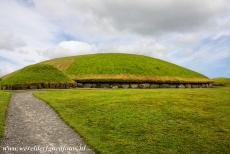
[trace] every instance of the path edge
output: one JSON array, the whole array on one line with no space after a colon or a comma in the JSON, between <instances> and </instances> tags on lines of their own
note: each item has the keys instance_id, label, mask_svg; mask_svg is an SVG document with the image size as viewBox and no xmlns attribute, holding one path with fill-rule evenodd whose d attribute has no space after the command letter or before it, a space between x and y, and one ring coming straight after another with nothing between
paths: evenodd
<instances>
[{"instance_id":1,"label":"path edge","mask_svg":"<svg viewBox=\"0 0 230 154\"><path fill-rule=\"evenodd\" d=\"M49 102L39 97L34 95L34 92L36 92L36 91L32 91L32 96L40 100L41 101L42 101L48 105L57 115L66 125L72 129L75 133L79 135L79 136L82 140L93 152L98 153L99 151L93 146L87 142L86 141L85 137L81 135L78 131L79 130L77 130L66 121L59 113L55 108L51 106Z\"/></svg>"}]
</instances>

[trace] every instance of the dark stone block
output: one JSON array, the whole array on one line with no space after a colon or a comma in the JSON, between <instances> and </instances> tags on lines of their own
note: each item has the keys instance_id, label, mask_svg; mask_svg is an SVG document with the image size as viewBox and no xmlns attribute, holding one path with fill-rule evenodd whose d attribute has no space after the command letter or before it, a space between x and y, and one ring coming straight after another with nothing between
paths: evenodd
<instances>
[{"instance_id":1,"label":"dark stone block","mask_svg":"<svg viewBox=\"0 0 230 154\"><path fill-rule=\"evenodd\" d=\"M198 88L198 84L192 84L192 88Z\"/></svg>"},{"instance_id":2,"label":"dark stone block","mask_svg":"<svg viewBox=\"0 0 230 154\"><path fill-rule=\"evenodd\" d=\"M81 87L79 88L83 87L83 83L77 83L77 87Z\"/></svg>"},{"instance_id":3,"label":"dark stone block","mask_svg":"<svg viewBox=\"0 0 230 154\"><path fill-rule=\"evenodd\" d=\"M175 84L169 84L169 88L177 88L177 85Z\"/></svg>"},{"instance_id":4,"label":"dark stone block","mask_svg":"<svg viewBox=\"0 0 230 154\"><path fill-rule=\"evenodd\" d=\"M7 88L7 90L13 90L12 87L12 85L8 85Z\"/></svg>"},{"instance_id":5,"label":"dark stone block","mask_svg":"<svg viewBox=\"0 0 230 154\"><path fill-rule=\"evenodd\" d=\"M160 84L160 86L159 84L160 88L170 88L170 85L168 84Z\"/></svg>"},{"instance_id":6,"label":"dark stone block","mask_svg":"<svg viewBox=\"0 0 230 154\"><path fill-rule=\"evenodd\" d=\"M103 84L100 84L100 88L110 88L110 84L105 83L101 83Z\"/></svg>"},{"instance_id":7,"label":"dark stone block","mask_svg":"<svg viewBox=\"0 0 230 154\"><path fill-rule=\"evenodd\" d=\"M61 83L61 87L59 88L66 89L66 83Z\"/></svg>"},{"instance_id":8,"label":"dark stone block","mask_svg":"<svg viewBox=\"0 0 230 154\"><path fill-rule=\"evenodd\" d=\"M72 88L76 87L74 83L69 83L70 86L68 87Z\"/></svg>"},{"instance_id":9,"label":"dark stone block","mask_svg":"<svg viewBox=\"0 0 230 154\"><path fill-rule=\"evenodd\" d=\"M49 83L44 83L43 86L45 88L49 88Z\"/></svg>"},{"instance_id":10,"label":"dark stone block","mask_svg":"<svg viewBox=\"0 0 230 154\"><path fill-rule=\"evenodd\" d=\"M91 86L91 88L96 88L97 86L97 84L96 83L92 83Z\"/></svg>"},{"instance_id":11,"label":"dark stone block","mask_svg":"<svg viewBox=\"0 0 230 154\"><path fill-rule=\"evenodd\" d=\"M133 84L135 83L131 84L130 83L130 88L138 88L138 84Z\"/></svg>"},{"instance_id":12,"label":"dark stone block","mask_svg":"<svg viewBox=\"0 0 230 154\"><path fill-rule=\"evenodd\" d=\"M117 84L118 86L118 88L124 88L122 86L122 82L121 84Z\"/></svg>"},{"instance_id":13,"label":"dark stone block","mask_svg":"<svg viewBox=\"0 0 230 154\"><path fill-rule=\"evenodd\" d=\"M92 88L92 84L90 83L84 83L83 86L83 88Z\"/></svg>"},{"instance_id":14,"label":"dark stone block","mask_svg":"<svg viewBox=\"0 0 230 154\"><path fill-rule=\"evenodd\" d=\"M28 85L27 84L23 84L19 87L23 90L24 90L28 89Z\"/></svg>"},{"instance_id":15,"label":"dark stone block","mask_svg":"<svg viewBox=\"0 0 230 154\"><path fill-rule=\"evenodd\" d=\"M202 88L202 84L198 84L198 88Z\"/></svg>"},{"instance_id":16,"label":"dark stone block","mask_svg":"<svg viewBox=\"0 0 230 154\"><path fill-rule=\"evenodd\" d=\"M38 83L37 86L38 89L42 89L42 84L40 83Z\"/></svg>"},{"instance_id":17,"label":"dark stone block","mask_svg":"<svg viewBox=\"0 0 230 154\"><path fill-rule=\"evenodd\" d=\"M69 83L65 83L65 88L68 89L71 87L67 84Z\"/></svg>"},{"instance_id":18,"label":"dark stone block","mask_svg":"<svg viewBox=\"0 0 230 154\"><path fill-rule=\"evenodd\" d=\"M29 87L29 89L37 89L37 85L35 84L30 84Z\"/></svg>"},{"instance_id":19,"label":"dark stone block","mask_svg":"<svg viewBox=\"0 0 230 154\"><path fill-rule=\"evenodd\" d=\"M177 88L185 88L185 85L183 84L179 84L178 83Z\"/></svg>"},{"instance_id":20,"label":"dark stone block","mask_svg":"<svg viewBox=\"0 0 230 154\"><path fill-rule=\"evenodd\" d=\"M7 85L5 85L1 88L4 90L7 90L7 88L8 90Z\"/></svg>"},{"instance_id":21,"label":"dark stone block","mask_svg":"<svg viewBox=\"0 0 230 154\"><path fill-rule=\"evenodd\" d=\"M153 84L150 84L150 88L160 88L160 85L155 83L151 83Z\"/></svg>"},{"instance_id":22,"label":"dark stone block","mask_svg":"<svg viewBox=\"0 0 230 154\"><path fill-rule=\"evenodd\" d=\"M113 84L112 83L111 88L115 88L113 89L119 88L119 85L117 84Z\"/></svg>"},{"instance_id":23,"label":"dark stone block","mask_svg":"<svg viewBox=\"0 0 230 154\"><path fill-rule=\"evenodd\" d=\"M142 83L144 84L139 84L138 87L141 88L150 88L150 84L148 83Z\"/></svg>"},{"instance_id":24,"label":"dark stone block","mask_svg":"<svg viewBox=\"0 0 230 154\"><path fill-rule=\"evenodd\" d=\"M185 84L185 88L191 88L191 84Z\"/></svg>"},{"instance_id":25,"label":"dark stone block","mask_svg":"<svg viewBox=\"0 0 230 154\"><path fill-rule=\"evenodd\" d=\"M130 85L128 84L123 84L125 83L121 84L121 87L124 88L129 88Z\"/></svg>"},{"instance_id":26,"label":"dark stone block","mask_svg":"<svg viewBox=\"0 0 230 154\"><path fill-rule=\"evenodd\" d=\"M50 88L54 89L55 87L55 83L49 83L49 88Z\"/></svg>"},{"instance_id":27,"label":"dark stone block","mask_svg":"<svg viewBox=\"0 0 230 154\"><path fill-rule=\"evenodd\" d=\"M203 88L207 88L206 85L207 84L201 84L202 89Z\"/></svg>"}]
</instances>

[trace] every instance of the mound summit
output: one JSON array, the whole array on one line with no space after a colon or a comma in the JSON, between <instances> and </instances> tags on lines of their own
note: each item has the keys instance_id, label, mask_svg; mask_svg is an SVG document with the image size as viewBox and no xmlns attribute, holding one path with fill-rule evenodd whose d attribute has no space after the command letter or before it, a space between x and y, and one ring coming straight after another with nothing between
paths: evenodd
<instances>
[{"instance_id":1,"label":"mound summit","mask_svg":"<svg viewBox=\"0 0 230 154\"><path fill-rule=\"evenodd\" d=\"M133 88L150 88L152 84L156 84L151 87L166 87L170 84L176 87L181 86L183 87L195 85L194 87L208 87L212 81L204 75L177 65L158 59L141 55L118 53L102 53L100 54L92 54L59 58L53 59L29 66L2 77L1 84L1 89L25 89L48 88L68 88L77 86L80 87L99 87L114 88L118 87Z\"/></svg>"}]
</instances>

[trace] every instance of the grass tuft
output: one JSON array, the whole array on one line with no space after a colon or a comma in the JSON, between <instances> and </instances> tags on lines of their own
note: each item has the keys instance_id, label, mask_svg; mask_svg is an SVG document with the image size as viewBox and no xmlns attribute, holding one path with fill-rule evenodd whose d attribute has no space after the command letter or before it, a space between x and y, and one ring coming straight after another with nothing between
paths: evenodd
<instances>
[{"instance_id":1,"label":"grass tuft","mask_svg":"<svg viewBox=\"0 0 230 154\"><path fill-rule=\"evenodd\" d=\"M1 143L1 139L3 135L4 130L5 122L7 107L10 97L10 93L5 91L1 91L0 89L0 145Z\"/></svg>"}]
</instances>

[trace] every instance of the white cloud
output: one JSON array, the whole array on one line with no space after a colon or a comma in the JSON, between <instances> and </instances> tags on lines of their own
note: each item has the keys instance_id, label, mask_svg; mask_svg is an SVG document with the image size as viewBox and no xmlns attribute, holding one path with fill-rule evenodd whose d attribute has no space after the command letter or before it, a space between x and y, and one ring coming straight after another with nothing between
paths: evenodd
<instances>
[{"instance_id":1,"label":"white cloud","mask_svg":"<svg viewBox=\"0 0 230 154\"><path fill-rule=\"evenodd\" d=\"M57 57L69 56L78 55L86 53L94 53L96 51L96 47L85 42L75 41L63 41L58 44L56 48L52 49L50 49L43 54L46 56L48 56L52 58Z\"/></svg>"}]
</instances>

